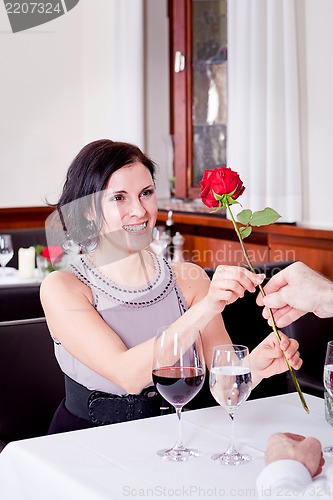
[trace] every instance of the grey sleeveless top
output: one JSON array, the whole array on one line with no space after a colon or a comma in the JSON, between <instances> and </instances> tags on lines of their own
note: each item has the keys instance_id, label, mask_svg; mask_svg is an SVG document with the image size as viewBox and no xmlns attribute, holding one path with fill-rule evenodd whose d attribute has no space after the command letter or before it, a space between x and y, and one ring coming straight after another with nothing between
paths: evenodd
<instances>
[{"instance_id":1,"label":"grey sleeveless top","mask_svg":"<svg viewBox=\"0 0 333 500\"><path fill-rule=\"evenodd\" d=\"M180 317L187 309L184 297L176 282L175 276L168 262L164 259L151 254L155 268L155 277L143 287L127 288L113 282L99 271L85 255L79 255L75 261L70 265L69 270L91 289L93 297L93 305L105 322L116 332L127 347L131 348L155 336L158 328L172 323ZM62 345L55 340L55 354L62 371L74 380L91 390L98 390L119 395L126 393L123 389L95 372L82 363L68 352Z\"/></svg>"}]
</instances>

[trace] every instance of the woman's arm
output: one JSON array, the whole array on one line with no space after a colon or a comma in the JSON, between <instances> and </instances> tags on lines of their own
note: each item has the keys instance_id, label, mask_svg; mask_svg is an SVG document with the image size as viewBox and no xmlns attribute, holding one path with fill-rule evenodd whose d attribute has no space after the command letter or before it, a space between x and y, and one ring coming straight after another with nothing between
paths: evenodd
<instances>
[{"instance_id":1,"label":"woman's arm","mask_svg":"<svg viewBox=\"0 0 333 500\"><path fill-rule=\"evenodd\" d=\"M121 387L128 393L137 393L152 380L151 369L154 338L142 343L135 347L128 349L117 334L107 324L98 313L92 304L93 300L90 288L81 282L72 274L61 271L55 271L47 276L43 281L41 287L41 300L51 335L61 343L65 349L84 364L97 373Z\"/></svg>"},{"instance_id":2,"label":"woman's arm","mask_svg":"<svg viewBox=\"0 0 333 500\"><path fill-rule=\"evenodd\" d=\"M116 333L105 322L93 307L91 290L73 275L62 271L56 271L47 276L41 286L41 299L50 331L53 337L59 340L65 349L91 369L124 389L127 393L137 393L152 380L151 372L154 338L128 349ZM185 331L188 325L196 325L202 332L206 361L210 365L212 348L217 343L231 343L220 314L228 300L232 301L244 294L244 288L254 290L253 278L249 272L240 271L235 267L233 272L219 270L219 279L213 279L212 284L202 269L192 264L183 264L177 268L177 276L189 307L188 311L175 322L174 326Z\"/></svg>"}]
</instances>

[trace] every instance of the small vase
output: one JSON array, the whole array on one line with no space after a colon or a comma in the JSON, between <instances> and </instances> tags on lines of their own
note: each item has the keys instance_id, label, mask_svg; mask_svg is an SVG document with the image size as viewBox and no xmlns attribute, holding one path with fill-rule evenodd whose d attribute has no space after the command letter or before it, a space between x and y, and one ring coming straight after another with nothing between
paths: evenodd
<instances>
[{"instance_id":1,"label":"small vase","mask_svg":"<svg viewBox=\"0 0 333 500\"><path fill-rule=\"evenodd\" d=\"M42 279L50 272L50 263L48 259L46 258L41 256L37 256L36 258L38 273L39 278Z\"/></svg>"}]
</instances>

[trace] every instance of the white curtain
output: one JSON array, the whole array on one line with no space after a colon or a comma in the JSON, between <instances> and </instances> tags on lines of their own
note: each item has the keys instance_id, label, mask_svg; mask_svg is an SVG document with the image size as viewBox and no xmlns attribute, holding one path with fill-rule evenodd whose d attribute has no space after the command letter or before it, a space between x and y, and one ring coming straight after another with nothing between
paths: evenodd
<instances>
[{"instance_id":1,"label":"white curtain","mask_svg":"<svg viewBox=\"0 0 333 500\"><path fill-rule=\"evenodd\" d=\"M228 166L240 174L246 189L240 200L244 208L255 210L261 210L267 206L273 208L281 214L281 222L296 222L301 220L301 159L298 68L295 0L229 0L228 5Z\"/></svg>"},{"instance_id":2,"label":"white curtain","mask_svg":"<svg viewBox=\"0 0 333 500\"><path fill-rule=\"evenodd\" d=\"M84 5L83 54L84 76L85 118L85 130L86 142L95 138L107 137L111 139L134 143L141 148L145 148L145 123L144 90L145 74L144 45L144 0L101 0L95 1L89 0Z\"/></svg>"}]
</instances>

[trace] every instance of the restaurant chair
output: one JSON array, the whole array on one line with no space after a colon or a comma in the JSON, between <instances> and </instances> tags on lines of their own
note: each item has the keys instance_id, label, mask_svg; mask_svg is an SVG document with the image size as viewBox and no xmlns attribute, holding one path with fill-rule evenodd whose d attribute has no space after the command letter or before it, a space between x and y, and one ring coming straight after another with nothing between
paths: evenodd
<instances>
[{"instance_id":1,"label":"restaurant chair","mask_svg":"<svg viewBox=\"0 0 333 500\"><path fill-rule=\"evenodd\" d=\"M40 283L33 283L35 284L1 285L0 283L0 322L7 321L11 321L32 318L42 317L44 314L40 299Z\"/></svg>"},{"instance_id":2,"label":"restaurant chair","mask_svg":"<svg viewBox=\"0 0 333 500\"><path fill-rule=\"evenodd\" d=\"M318 397L324 397L323 372L326 352L327 342L333 339L333 318L320 318L312 313L308 313L300 318L296 321L288 326L285 330L289 337L296 339L299 343L299 349L303 362L303 366L297 372L297 376L301 389L305 392Z\"/></svg>"},{"instance_id":3,"label":"restaurant chair","mask_svg":"<svg viewBox=\"0 0 333 500\"><path fill-rule=\"evenodd\" d=\"M248 347L250 351L260 343L272 330L262 315L262 308L256 304L256 298L259 292L251 293L246 291L243 297L239 299L225 308L222 314L226 329L233 343L237 343ZM249 399L259 398L282 394L294 391L288 381L289 373L283 373L261 381L261 382L251 393ZM217 404L210 392L209 385L209 373L207 372L203 388L191 402L186 406L191 409L213 406ZM263 287L272 276L289 265L294 261L268 262L254 265L255 269L257 273L265 273L266 277L263 283ZM205 270L211 279L216 269L207 268ZM206 360L207 366L211 360Z\"/></svg>"},{"instance_id":4,"label":"restaurant chair","mask_svg":"<svg viewBox=\"0 0 333 500\"><path fill-rule=\"evenodd\" d=\"M6 285L2 284L0 279L0 321L10 321L23 319L40 317L44 315L39 296L40 283L23 283ZM8 262L8 267L18 268L18 250L22 247L26 248L30 246L39 245L46 245L46 233L44 228L28 228L24 229L6 229L1 232L10 234L12 238L14 254L12 259Z\"/></svg>"},{"instance_id":5,"label":"restaurant chair","mask_svg":"<svg viewBox=\"0 0 333 500\"><path fill-rule=\"evenodd\" d=\"M11 441L39 436L47 434L48 428L55 411L65 394L63 375L54 355L54 346L44 317L27 320L22 320L7 322L0 322L0 392L1 396L0 413L0 439L5 445Z\"/></svg>"}]
</instances>

